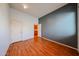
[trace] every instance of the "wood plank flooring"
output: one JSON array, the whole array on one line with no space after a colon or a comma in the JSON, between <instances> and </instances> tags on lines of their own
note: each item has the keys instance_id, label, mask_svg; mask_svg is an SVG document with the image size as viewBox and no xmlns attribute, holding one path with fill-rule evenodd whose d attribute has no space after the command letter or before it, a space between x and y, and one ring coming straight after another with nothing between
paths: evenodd
<instances>
[{"instance_id":1,"label":"wood plank flooring","mask_svg":"<svg viewBox=\"0 0 79 59\"><path fill-rule=\"evenodd\" d=\"M75 50L61 45L57 44L53 42L51 42L42 38L38 38L38 41L35 41L32 39L27 40L23 41L16 42L10 45L8 50L6 54L6 56L78 56L79 55L78 51Z\"/></svg>"}]
</instances>

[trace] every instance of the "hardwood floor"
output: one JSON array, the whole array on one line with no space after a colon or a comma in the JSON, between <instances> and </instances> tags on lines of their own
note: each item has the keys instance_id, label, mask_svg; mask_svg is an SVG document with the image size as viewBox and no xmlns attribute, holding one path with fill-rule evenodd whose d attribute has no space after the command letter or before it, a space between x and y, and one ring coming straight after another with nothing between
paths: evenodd
<instances>
[{"instance_id":1,"label":"hardwood floor","mask_svg":"<svg viewBox=\"0 0 79 59\"><path fill-rule=\"evenodd\" d=\"M79 55L78 51L75 50L61 45L55 43L44 39L42 38L38 38L38 41L35 41L32 39L27 40L23 41L16 42L10 45L10 46L6 54L6 56L78 56Z\"/></svg>"}]
</instances>

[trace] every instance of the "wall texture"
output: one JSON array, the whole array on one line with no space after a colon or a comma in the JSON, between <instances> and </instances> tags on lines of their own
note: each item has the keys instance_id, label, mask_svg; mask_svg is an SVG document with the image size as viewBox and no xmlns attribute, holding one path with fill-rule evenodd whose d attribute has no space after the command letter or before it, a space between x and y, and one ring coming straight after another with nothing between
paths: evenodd
<instances>
[{"instance_id":1,"label":"wall texture","mask_svg":"<svg viewBox=\"0 0 79 59\"><path fill-rule=\"evenodd\" d=\"M76 11L77 7L76 9L77 5L75 4L68 4L64 6L59 9L58 9L55 11L49 14L44 16L39 19L39 23L41 24L42 28L42 36L46 37L52 40L54 40L61 43L71 46L77 48L77 41L76 37L77 39L76 32Z\"/></svg>"},{"instance_id":2,"label":"wall texture","mask_svg":"<svg viewBox=\"0 0 79 59\"><path fill-rule=\"evenodd\" d=\"M10 43L10 28L9 24L10 26L9 21L10 23L9 18L9 8L8 4L6 4L2 3L2 5L0 2L0 55L5 55Z\"/></svg>"},{"instance_id":3,"label":"wall texture","mask_svg":"<svg viewBox=\"0 0 79 59\"><path fill-rule=\"evenodd\" d=\"M29 39L34 37L34 23L38 23L38 18L32 16L26 13L19 11L15 9L11 8L10 11L11 9L10 13L11 11L11 17L10 15L11 21L11 41L12 43L17 41ZM39 37L41 34L40 29L39 30ZM40 28L40 26L38 27Z\"/></svg>"}]
</instances>

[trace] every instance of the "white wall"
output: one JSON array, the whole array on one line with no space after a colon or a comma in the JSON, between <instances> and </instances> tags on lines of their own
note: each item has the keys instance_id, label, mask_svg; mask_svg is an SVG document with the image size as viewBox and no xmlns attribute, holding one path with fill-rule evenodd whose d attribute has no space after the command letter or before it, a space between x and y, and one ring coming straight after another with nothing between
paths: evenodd
<instances>
[{"instance_id":1,"label":"white wall","mask_svg":"<svg viewBox=\"0 0 79 59\"><path fill-rule=\"evenodd\" d=\"M17 42L15 41L25 40L31 38L33 38L34 32L34 23L38 23L38 18L32 16L26 13L19 11L15 9L11 8L10 11L11 9L11 37L12 41L10 42ZM41 35L41 32L39 28L40 33L39 31L40 34L38 35ZM40 26L39 27L40 29Z\"/></svg>"},{"instance_id":2,"label":"white wall","mask_svg":"<svg viewBox=\"0 0 79 59\"><path fill-rule=\"evenodd\" d=\"M41 37L41 24L39 24L38 29L38 31L39 35L37 36Z\"/></svg>"},{"instance_id":3,"label":"white wall","mask_svg":"<svg viewBox=\"0 0 79 59\"><path fill-rule=\"evenodd\" d=\"M10 41L10 32L9 19L9 14L8 11L9 13L9 8L8 4L2 4L4 3L1 4L0 2L0 55L5 55L9 45Z\"/></svg>"}]
</instances>

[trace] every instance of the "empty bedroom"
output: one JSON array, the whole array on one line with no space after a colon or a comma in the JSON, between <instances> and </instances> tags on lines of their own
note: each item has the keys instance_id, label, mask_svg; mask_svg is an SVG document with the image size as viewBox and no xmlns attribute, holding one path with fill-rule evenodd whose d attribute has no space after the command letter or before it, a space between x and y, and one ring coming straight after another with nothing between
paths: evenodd
<instances>
[{"instance_id":1,"label":"empty bedroom","mask_svg":"<svg viewBox=\"0 0 79 59\"><path fill-rule=\"evenodd\" d=\"M79 25L77 25L79 10L79 4L75 3L0 3L0 56L79 56L79 47L77 31L78 30L77 26Z\"/></svg>"}]
</instances>

